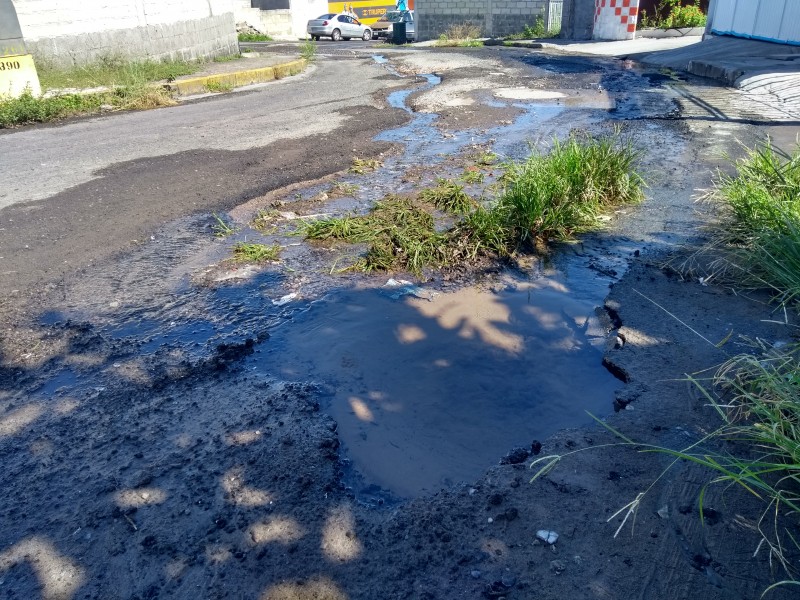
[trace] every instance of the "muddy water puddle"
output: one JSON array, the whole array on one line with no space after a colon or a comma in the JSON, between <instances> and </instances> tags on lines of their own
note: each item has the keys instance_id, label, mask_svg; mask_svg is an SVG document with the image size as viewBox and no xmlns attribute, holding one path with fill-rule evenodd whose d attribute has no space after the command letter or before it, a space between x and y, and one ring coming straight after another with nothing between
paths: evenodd
<instances>
[{"instance_id":1,"label":"muddy water puddle","mask_svg":"<svg viewBox=\"0 0 800 600\"><path fill-rule=\"evenodd\" d=\"M507 282L494 290L472 287L423 298L406 295L394 300L394 288L368 288L335 291L311 305L309 309L271 331L271 338L264 352L248 363L290 380L307 379L326 383L332 390L328 409L339 425L338 434L355 470L349 480L358 495L375 496L377 488L405 498L436 490L453 482L472 481L513 447L526 446L563 428L587 423L587 412L606 414L618 382L600 365L606 332L594 314L599 299L575 296L569 282L557 276L530 282Z\"/></svg>"},{"instance_id":2,"label":"muddy water puddle","mask_svg":"<svg viewBox=\"0 0 800 600\"><path fill-rule=\"evenodd\" d=\"M288 235L291 224L266 234L251 229L243 218L229 238L214 241L209 225L190 219L137 252L100 281L86 282L69 307L44 319L49 324L75 319L93 323L94 331L112 341L123 342L140 355L175 354L190 362L202 361L223 345L256 339L254 353L236 363L283 380L315 382L329 392L325 407L338 422L348 483L364 502L416 496L457 481L472 481L514 447L526 447L560 429L588 423L587 411L600 416L610 411L618 381L601 365L605 331L596 313L612 281L625 270L626 256L633 252L622 239L570 246L545 273L521 270L515 277L502 276L479 286L413 297L380 287L387 279L349 277L352 287L333 275L337 265L336 251L313 248ZM335 215L364 210L388 193L412 192L440 177L458 177L464 164L447 162L456 154L490 149L504 158L525 158L530 140L550 138L568 112L573 125L598 123L610 108L607 95L587 96L581 102L511 90L498 97L487 93L483 101L521 110L514 122L486 129L445 132L435 126L438 114L413 112L408 125L382 134L379 138L404 143L405 149L371 173L339 177L339 183L358 187L343 197L333 197L330 183L309 186L280 202L280 210L290 214L293 203L308 204L306 215ZM285 248L279 266L221 266L236 241L278 242ZM429 74L420 88L395 92L388 102L408 110L409 94L438 85L440 78ZM418 180L403 179L412 168L423 172ZM83 376L80 385L97 385Z\"/></svg>"}]
</instances>

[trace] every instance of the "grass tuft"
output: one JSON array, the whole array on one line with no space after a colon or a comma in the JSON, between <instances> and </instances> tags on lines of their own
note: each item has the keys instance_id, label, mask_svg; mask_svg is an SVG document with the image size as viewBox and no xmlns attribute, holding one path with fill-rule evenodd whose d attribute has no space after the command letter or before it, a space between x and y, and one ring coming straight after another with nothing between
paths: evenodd
<instances>
[{"instance_id":1,"label":"grass tuft","mask_svg":"<svg viewBox=\"0 0 800 600\"><path fill-rule=\"evenodd\" d=\"M214 231L215 237L222 238L226 237L236 232L236 230L225 222L218 214L212 213L215 222L212 226L212 230Z\"/></svg>"},{"instance_id":2,"label":"grass tuft","mask_svg":"<svg viewBox=\"0 0 800 600\"><path fill-rule=\"evenodd\" d=\"M274 40L269 35L258 33L238 33L238 42L269 42Z\"/></svg>"},{"instance_id":3,"label":"grass tuft","mask_svg":"<svg viewBox=\"0 0 800 600\"><path fill-rule=\"evenodd\" d=\"M310 62L316 60L318 50L318 46L316 41L310 39L306 39L305 41L300 44L300 53L301 57Z\"/></svg>"},{"instance_id":4,"label":"grass tuft","mask_svg":"<svg viewBox=\"0 0 800 600\"><path fill-rule=\"evenodd\" d=\"M772 289L779 304L800 306L800 145L790 155L774 147L767 139L763 144L747 152L745 156L736 162L736 173L732 175L720 173L713 189L707 196L721 208L723 215L712 243L700 252L714 252L718 257L710 266L713 277L748 289Z\"/></svg>"},{"instance_id":5,"label":"grass tuft","mask_svg":"<svg viewBox=\"0 0 800 600\"><path fill-rule=\"evenodd\" d=\"M420 200L432 204L437 208L446 212L454 214L466 214L475 208L476 203L469 195L465 193L463 187L450 180L438 178L436 187L429 188L422 190L419 194Z\"/></svg>"},{"instance_id":6,"label":"grass tuft","mask_svg":"<svg viewBox=\"0 0 800 600\"><path fill-rule=\"evenodd\" d=\"M478 168L473 166L465 169L461 176L461 180L468 184L478 184L483 182L485 178L485 174Z\"/></svg>"},{"instance_id":7,"label":"grass tuft","mask_svg":"<svg viewBox=\"0 0 800 600\"><path fill-rule=\"evenodd\" d=\"M364 174L375 171L377 168L381 167L383 163L376 159L362 159L354 156L352 164L349 170L351 173L358 174Z\"/></svg>"},{"instance_id":8,"label":"grass tuft","mask_svg":"<svg viewBox=\"0 0 800 600\"><path fill-rule=\"evenodd\" d=\"M478 39L481 33L481 29L478 25L468 22L463 23L450 26L437 40L436 45L443 47L447 46L456 47L476 47L483 46L483 42Z\"/></svg>"},{"instance_id":9,"label":"grass tuft","mask_svg":"<svg viewBox=\"0 0 800 600\"><path fill-rule=\"evenodd\" d=\"M280 255L281 246L277 244L271 245L256 243L239 242L234 245L233 250L234 259L239 262L259 263L278 260Z\"/></svg>"}]
</instances>

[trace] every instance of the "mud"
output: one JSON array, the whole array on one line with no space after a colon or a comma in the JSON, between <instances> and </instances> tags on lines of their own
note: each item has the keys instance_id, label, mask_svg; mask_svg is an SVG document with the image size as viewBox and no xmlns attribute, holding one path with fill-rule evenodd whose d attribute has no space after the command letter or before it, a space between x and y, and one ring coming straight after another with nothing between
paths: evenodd
<instances>
[{"instance_id":1,"label":"mud","mask_svg":"<svg viewBox=\"0 0 800 600\"><path fill-rule=\"evenodd\" d=\"M71 246L78 261L97 236L34 253L44 256L41 271L7 283L3 336L0 429L4 498L0 503L0 598L498 598L753 598L778 577L764 551L757 556L759 503L734 489L709 488L704 526L697 515L697 494L710 475L680 463L659 478L670 459L616 444L619 440L585 413L590 412L638 442L684 448L715 426L717 417L685 381L685 374L707 370L746 346L748 337L777 343L791 339L792 327L779 323L767 302L678 277L663 264L701 236L706 216L692 196L707 183L719 149L735 150L734 137L751 140L760 133L750 105L734 90L715 90L715 111L700 119L684 102L703 86L613 61L500 50L392 53L389 62L398 73L429 76L418 88L387 96L387 104L414 109L379 135L371 155L399 145L372 174L348 174L349 154L322 168L259 179L243 171L233 192L209 195L203 206L228 207L235 234L218 239L209 213L187 216L185 204L129 220L143 242L110 258L116 244L79 272L56 263ZM644 151L642 168L651 184L645 204L610 216L608 229L554 250L549 257L449 273L429 273L403 296L403 286L385 287L388 277L335 272L361 249L307 245L291 235L300 216L362 212L387 192L411 193L441 177L456 177L486 150L514 159L570 130L602 133L621 128ZM232 243L243 240L282 244L282 261L259 268L228 263ZM569 453L551 474L529 483L534 458ZM251 229L249 219L267 208L283 213L266 233ZM616 512L647 489L637 513L618 534ZM476 195L489 194L496 173L487 165L485 183L468 188ZM335 181L358 186L352 194L327 194ZM722 109L730 116L707 132L705 120ZM554 546L536 540L541 528L559 533ZM7 254L31 272L20 247ZM183 184L158 179L170 195ZM464 110L484 106L491 118ZM720 349L691 331L715 342L732 336ZM146 182L131 174L131 189Z\"/></svg>"}]
</instances>

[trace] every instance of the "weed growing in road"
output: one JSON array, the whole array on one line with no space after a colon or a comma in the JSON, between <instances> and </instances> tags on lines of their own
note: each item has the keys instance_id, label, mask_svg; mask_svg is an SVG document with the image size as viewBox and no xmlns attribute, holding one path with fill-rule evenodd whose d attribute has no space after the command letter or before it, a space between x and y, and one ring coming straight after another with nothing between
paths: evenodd
<instances>
[{"instance_id":1,"label":"weed growing in road","mask_svg":"<svg viewBox=\"0 0 800 600\"><path fill-rule=\"evenodd\" d=\"M352 173L361 175L373 171L382 166L382 162L376 159L363 159L356 157L354 157L352 164L349 170Z\"/></svg>"},{"instance_id":2,"label":"weed growing in road","mask_svg":"<svg viewBox=\"0 0 800 600\"><path fill-rule=\"evenodd\" d=\"M427 188L423 190L419 193L419 198L423 201L432 204L437 208L446 212L456 214L466 214L475 208L476 205L473 199L464 191L463 187L450 180L439 178L435 187Z\"/></svg>"},{"instance_id":3,"label":"weed growing in road","mask_svg":"<svg viewBox=\"0 0 800 600\"><path fill-rule=\"evenodd\" d=\"M436 231L433 217L425 210L407 198L389 196L376 204L369 214L358 216L354 215L305 223L302 232L307 239L318 240L339 240L351 243L368 243L369 247L366 254L353 268L364 271L402 269L420 273L425 266L445 264L446 260L446 236Z\"/></svg>"},{"instance_id":4,"label":"weed growing in road","mask_svg":"<svg viewBox=\"0 0 800 600\"><path fill-rule=\"evenodd\" d=\"M478 168L474 166L465 169L461 176L461 178L465 183L470 184L478 184L483 182L485 178L485 174Z\"/></svg>"},{"instance_id":5,"label":"weed growing in road","mask_svg":"<svg viewBox=\"0 0 800 600\"><path fill-rule=\"evenodd\" d=\"M300 44L300 53L301 57L310 62L316 59L318 48L317 42L311 39L307 39Z\"/></svg>"},{"instance_id":6,"label":"weed growing in road","mask_svg":"<svg viewBox=\"0 0 800 600\"><path fill-rule=\"evenodd\" d=\"M498 160L498 156L496 154L486 151L488 152L483 152L475 156L475 161L477 165L482 166L490 166L496 164Z\"/></svg>"},{"instance_id":7,"label":"weed growing in road","mask_svg":"<svg viewBox=\"0 0 800 600\"><path fill-rule=\"evenodd\" d=\"M205 86L208 91L214 93L219 93L230 92L234 87L232 84L217 80L209 80Z\"/></svg>"},{"instance_id":8,"label":"weed growing in road","mask_svg":"<svg viewBox=\"0 0 800 600\"><path fill-rule=\"evenodd\" d=\"M269 35L258 33L238 33L238 42L269 42L274 40Z\"/></svg>"},{"instance_id":9,"label":"weed growing in road","mask_svg":"<svg viewBox=\"0 0 800 600\"><path fill-rule=\"evenodd\" d=\"M439 268L467 262L481 255L508 256L521 249L535 249L548 240L563 240L600 224L599 215L613 206L641 200L643 182L634 169L638 154L630 144L614 138L557 141L549 155L535 153L524 163L507 165L505 188L499 198L488 208L478 204L465 193L462 186L447 180L439 180L437 186L420 192L418 204L408 199L391 196L376 204L371 213L304 223L300 233L308 239L370 244L366 256L355 267L365 270L407 269L419 274L425 267ZM436 230L431 205L451 213L463 215L460 221L446 231Z\"/></svg>"},{"instance_id":10,"label":"weed growing in road","mask_svg":"<svg viewBox=\"0 0 800 600\"><path fill-rule=\"evenodd\" d=\"M214 231L216 237L221 238L226 237L236 232L236 230L225 222L218 214L212 213L215 222L212 226L212 230Z\"/></svg>"},{"instance_id":11,"label":"weed growing in road","mask_svg":"<svg viewBox=\"0 0 800 600\"><path fill-rule=\"evenodd\" d=\"M354 196L360 188L360 186L356 184L340 182L336 182L327 191L329 197L347 197Z\"/></svg>"},{"instance_id":12,"label":"weed growing in road","mask_svg":"<svg viewBox=\"0 0 800 600\"><path fill-rule=\"evenodd\" d=\"M643 179L634 171L639 154L629 142L623 142L617 137L579 139L572 137L565 142L556 141L549 154L534 152L526 162L509 164L503 178L505 187L494 210L500 214L505 228L513 232L512 238L519 244L528 245L537 240L569 240L576 234L600 226L600 214L613 206L637 202L642 199Z\"/></svg>"},{"instance_id":13,"label":"weed growing in road","mask_svg":"<svg viewBox=\"0 0 800 600\"><path fill-rule=\"evenodd\" d=\"M269 210L260 210L250 223L251 227L263 233L270 233L275 231L277 221L283 217L277 209L271 209Z\"/></svg>"},{"instance_id":14,"label":"weed growing in road","mask_svg":"<svg viewBox=\"0 0 800 600\"><path fill-rule=\"evenodd\" d=\"M234 260L241 262L260 263L270 261L275 261L279 259L281 247L277 244L271 245L256 243L239 242L234 245L233 250Z\"/></svg>"}]
</instances>

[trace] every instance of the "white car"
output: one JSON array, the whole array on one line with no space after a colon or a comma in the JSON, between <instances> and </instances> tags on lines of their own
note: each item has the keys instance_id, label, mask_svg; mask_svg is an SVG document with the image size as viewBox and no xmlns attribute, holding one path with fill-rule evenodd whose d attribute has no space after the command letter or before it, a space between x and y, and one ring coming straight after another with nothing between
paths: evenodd
<instances>
[{"instance_id":1,"label":"white car","mask_svg":"<svg viewBox=\"0 0 800 600\"><path fill-rule=\"evenodd\" d=\"M385 37L391 39L393 32L393 24L403 22L406 24L406 36L409 41L415 41L415 33L414 10L408 10L406 11L389 11L377 22L373 26L373 36L377 38Z\"/></svg>"},{"instance_id":2,"label":"white car","mask_svg":"<svg viewBox=\"0 0 800 600\"><path fill-rule=\"evenodd\" d=\"M331 37L332 41L347 40L354 38L359 38L365 41L372 39L372 29L362 24L355 18L351 15L344 13L330 13L322 15L316 19L309 20L307 24L307 32L313 40L318 40L322 37Z\"/></svg>"}]
</instances>

